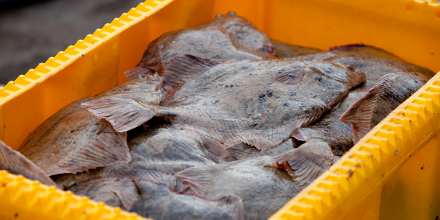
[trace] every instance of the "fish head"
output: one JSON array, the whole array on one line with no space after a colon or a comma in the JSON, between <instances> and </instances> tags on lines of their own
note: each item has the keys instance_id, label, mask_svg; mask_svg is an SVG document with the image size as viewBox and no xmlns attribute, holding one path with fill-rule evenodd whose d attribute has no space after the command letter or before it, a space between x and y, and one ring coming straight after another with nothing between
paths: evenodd
<instances>
[{"instance_id":1,"label":"fish head","mask_svg":"<svg viewBox=\"0 0 440 220\"><path fill-rule=\"evenodd\" d=\"M364 72L360 69L348 64L343 64L335 62L331 62L329 63L333 65L325 65L325 67L330 68L337 68L338 70L343 72L347 77L348 75L348 81L345 83L347 83L352 87L354 87L366 81L366 76Z\"/></svg>"},{"instance_id":2,"label":"fish head","mask_svg":"<svg viewBox=\"0 0 440 220\"><path fill-rule=\"evenodd\" d=\"M276 52L273 44L269 37L264 33L258 30L250 21L243 17L237 15L232 11L227 14L218 14L214 22L222 26L225 31L230 37L233 44L242 49L247 51L252 52L258 51L263 57L268 56L276 56Z\"/></svg>"}]
</instances>

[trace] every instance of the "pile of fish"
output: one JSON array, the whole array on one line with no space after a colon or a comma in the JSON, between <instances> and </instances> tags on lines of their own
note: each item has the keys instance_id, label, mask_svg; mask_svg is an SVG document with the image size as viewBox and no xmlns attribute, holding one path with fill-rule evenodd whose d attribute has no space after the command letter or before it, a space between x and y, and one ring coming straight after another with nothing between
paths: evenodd
<instances>
[{"instance_id":1,"label":"pile of fish","mask_svg":"<svg viewBox=\"0 0 440 220\"><path fill-rule=\"evenodd\" d=\"M266 219L326 170L390 112L427 82L434 72L407 62L386 51L368 45L348 45L331 48L327 51L287 44L272 40L245 19L231 12L225 15L219 15L212 21L193 28L166 33L150 43L137 67L125 73L130 80L96 96L80 99L64 107L34 130L16 152L3 144L0 148L0 168L92 199L155 219Z\"/></svg>"}]
</instances>

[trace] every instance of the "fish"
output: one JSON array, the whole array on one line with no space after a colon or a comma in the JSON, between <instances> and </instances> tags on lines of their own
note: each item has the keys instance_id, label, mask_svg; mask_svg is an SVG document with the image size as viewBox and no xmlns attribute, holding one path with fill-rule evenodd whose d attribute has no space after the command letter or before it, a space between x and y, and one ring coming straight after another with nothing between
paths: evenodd
<instances>
[{"instance_id":1,"label":"fish","mask_svg":"<svg viewBox=\"0 0 440 220\"><path fill-rule=\"evenodd\" d=\"M160 117L171 121L173 125L203 135L206 142L213 148L231 147L236 144L244 143L262 150L268 150L280 144L289 138L295 129L314 122L326 111L331 110L348 92L351 88L361 83L366 79L363 72L350 66L334 63L315 61L290 61L268 60L261 61L243 60L232 62L228 61L213 65L207 66L202 62L194 62L193 59L200 59L190 55L175 57L168 65L163 75L164 91L167 84L167 77L175 80L182 79L181 83L174 86L163 94L161 106L156 106L138 102L128 99L115 99L111 98L99 99L83 103L93 114L110 122L117 132L129 131L154 117ZM190 63L199 67L187 67ZM179 77L183 75L191 75L194 77ZM131 115L140 115L145 117L131 117ZM191 71L199 68L201 72Z\"/></svg>"},{"instance_id":2,"label":"fish","mask_svg":"<svg viewBox=\"0 0 440 220\"><path fill-rule=\"evenodd\" d=\"M244 209L249 220L258 219L267 219L283 206L301 190L289 175L285 171L271 167L264 166L264 164L272 159L269 155L255 158L208 166L190 168L175 174L184 184L186 191L182 192L210 198L215 198L219 195L231 193L240 197L243 203Z\"/></svg>"},{"instance_id":3,"label":"fish","mask_svg":"<svg viewBox=\"0 0 440 220\"><path fill-rule=\"evenodd\" d=\"M292 176L294 182L300 187L305 187L312 182L332 165L354 145L351 127L338 120L341 115L354 103L366 93L355 88L349 92L347 96L343 99L339 105L322 116L316 123L301 127L294 131L292 137L297 140L306 142L296 148L273 157L273 161L267 163L265 165L285 170Z\"/></svg>"},{"instance_id":4,"label":"fish","mask_svg":"<svg viewBox=\"0 0 440 220\"><path fill-rule=\"evenodd\" d=\"M293 137L294 138L299 141L304 141L306 142L312 139L316 139L325 140L331 147L334 156L342 156L354 145L353 140L351 128L350 126L338 120L350 106L364 96L365 92L358 89L354 89L349 92L347 96L343 99L339 105L324 115L317 122L313 124L302 127L298 129L294 132Z\"/></svg>"},{"instance_id":5,"label":"fish","mask_svg":"<svg viewBox=\"0 0 440 220\"><path fill-rule=\"evenodd\" d=\"M160 121L149 122L148 126L142 126L129 132L128 144L130 149L131 161L125 164L115 164L108 167L91 170L77 174L63 174L52 177L59 188L71 191L75 194L88 197L115 207L120 207L125 210L135 212L143 216L158 219L164 218L169 219L174 219L185 211L185 218L206 219L215 219L219 218L234 219L246 219L241 199L235 195L227 194L211 199L194 195L183 195L179 193L185 189L182 181L175 177L175 173L194 167L203 167L227 162L226 158L217 157L206 149L201 139L196 135Z\"/></svg>"},{"instance_id":6,"label":"fish","mask_svg":"<svg viewBox=\"0 0 440 220\"><path fill-rule=\"evenodd\" d=\"M364 136L376 125L381 121L392 111L425 84L429 79L425 74L411 72L409 73L389 73L382 77L377 84L368 91L357 88L349 92L340 105L323 116L319 121L314 124L302 127L296 130L292 136L299 141L306 141L299 148L286 152L275 157L275 162L268 163L267 165L286 170L292 176L294 180L299 186L304 187L309 184L332 165Z\"/></svg>"},{"instance_id":7,"label":"fish","mask_svg":"<svg viewBox=\"0 0 440 220\"><path fill-rule=\"evenodd\" d=\"M271 41L273 44L274 49L277 55L277 58L280 59L290 58L302 55L319 53L324 51L316 48L300 46L287 43L286 43L282 41L271 39Z\"/></svg>"},{"instance_id":8,"label":"fish","mask_svg":"<svg viewBox=\"0 0 440 220\"><path fill-rule=\"evenodd\" d=\"M218 14L214 20L193 28L186 29L169 32L162 35L150 43L145 51L141 60L134 69L129 70L124 73L130 81L140 75L149 75L161 72L166 63L178 55L189 54L203 58L214 59L250 59L252 60L270 58L275 58L276 56L271 40L262 32L258 30L251 22L244 18L236 15L233 11L224 15Z\"/></svg>"},{"instance_id":9,"label":"fish","mask_svg":"<svg viewBox=\"0 0 440 220\"><path fill-rule=\"evenodd\" d=\"M74 185L97 179L103 179L114 178L118 179L125 178L129 178L133 180L143 180L167 186L170 190L177 191L177 185L176 180L173 175L188 168L199 166L204 166L228 162L234 159L228 155L215 155L205 146L201 137L197 134L186 131L159 120L153 122L149 121L146 128L143 126L129 132L128 139L131 161L127 163L117 164L101 168L91 170L77 174L57 175L54 179L60 189L66 189Z\"/></svg>"},{"instance_id":10,"label":"fish","mask_svg":"<svg viewBox=\"0 0 440 220\"><path fill-rule=\"evenodd\" d=\"M351 126L354 142L356 143L370 131L375 126L379 123L390 113L425 84L430 79L425 74L413 72L399 72L395 73L390 73L380 78L378 83L373 87L363 96L349 107L342 115L339 120Z\"/></svg>"},{"instance_id":11,"label":"fish","mask_svg":"<svg viewBox=\"0 0 440 220\"><path fill-rule=\"evenodd\" d=\"M379 79L386 74L398 72L418 72L430 77L434 76L436 74L427 68L418 66L408 62L385 50L372 46L360 44L353 44L349 45L346 45L334 47L325 52L318 53L299 56L287 59L292 60L320 60L334 62L351 65L364 71L366 78L366 82L360 86L364 91L368 91L371 88L376 85Z\"/></svg>"},{"instance_id":12,"label":"fish","mask_svg":"<svg viewBox=\"0 0 440 220\"><path fill-rule=\"evenodd\" d=\"M130 210L136 202L141 199L138 189L135 184L131 179L127 178L109 178L105 179L92 180L81 184L75 184L67 189L77 195L86 196L96 201L105 203L108 205L115 207L120 207L125 210Z\"/></svg>"},{"instance_id":13,"label":"fish","mask_svg":"<svg viewBox=\"0 0 440 220\"><path fill-rule=\"evenodd\" d=\"M242 160L251 158L255 157L266 156L275 156L289 151L300 146L301 143L299 143L291 138L288 138L287 140L271 149L263 151L261 151L245 143L237 144L227 148L224 148L224 146L220 145L218 149L223 149L226 151L227 155L234 159L235 160ZM206 146L210 146L208 143Z\"/></svg>"},{"instance_id":14,"label":"fish","mask_svg":"<svg viewBox=\"0 0 440 220\"><path fill-rule=\"evenodd\" d=\"M16 175L21 175L29 179L38 181L44 184L51 186L56 186L55 182L42 170L36 165L31 161L21 154L19 152L15 151L5 144L4 142L0 141L0 170L5 170L9 172Z\"/></svg>"},{"instance_id":15,"label":"fish","mask_svg":"<svg viewBox=\"0 0 440 220\"><path fill-rule=\"evenodd\" d=\"M130 211L135 212L142 216L149 218L156 219L206 219L221 220L225 219L238 220L243 220L248 219L241 198L233 194L222 194L213 199L193 195L181 194L170 191L167 187L149 182L140 180L141 181L136 181L141 193L141 200L138 200Z\"/></svg>"},{"instance_id":16,"label":"fish","mask_svg":"<svg viewBox=\"0 0 440 220\"><path fill-rule=\"evenodd\" d=\"M161 97L161 79L156 75L154 76L145 76L117 86L95 97L88 97L75 101L61 109L46 120L30 133L18 149L18 151L44 171L49 176L65 173L76 173L99 167L104 167L119 163L126 163L130 161L130 156L126 138L126 132L116 132L111 125L105 120L97 118L80 104L98 98L106 97L119 98L130 98L134 100L152 104L159 104Z\"/></svg>"}]
</instances>

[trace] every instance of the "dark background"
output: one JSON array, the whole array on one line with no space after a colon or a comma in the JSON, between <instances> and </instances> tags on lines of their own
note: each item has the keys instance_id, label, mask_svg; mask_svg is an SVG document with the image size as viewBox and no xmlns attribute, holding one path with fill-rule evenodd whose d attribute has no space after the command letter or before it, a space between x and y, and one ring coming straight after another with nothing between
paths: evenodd
<instances>
[{"instance_id":1,"label":"dark background","mask_svg":"<svg viewBox=\"0 0 440 220\"><path fill-rule=\"evenodd\" d=\"M5 84L9 81L14 80L21 74L25 74L28 70L36 67L40 63L44 63L48 58L56 55L59 51L63 51L70 45L75 44L77 40L84 39L87 34L91 34L98 28L102 28L105 23L109 23L115 18L137 6L143 0L29 0L0 0L0 84Z\"/></svg>"}]
</instances>

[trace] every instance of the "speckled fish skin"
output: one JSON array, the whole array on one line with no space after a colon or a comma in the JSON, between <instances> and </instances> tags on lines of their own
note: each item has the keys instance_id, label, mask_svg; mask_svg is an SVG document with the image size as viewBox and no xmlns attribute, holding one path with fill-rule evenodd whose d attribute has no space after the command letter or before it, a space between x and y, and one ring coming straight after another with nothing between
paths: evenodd
<instances>
[{"instance_id":1,"label":"speckled fish skin","mask_svg":"<svg viewBox=\"0 0 440 220\"><path fill-rule=\"evenodd\" d=\"M436 74L429 69L412 64L382 49L376 47L365 45L353 44L355 45L348 45L331 48L329 51L290 58L292 60L319 60L337 62L351 65L364 71L366 76L366 81L361 87L366 91L375 85L381 77L388 73L403 72L417 72L422 73L429 77L431 77Z\"/></svg>"},{"instance_id":2,"label":"speckled fish skin","mask_svg":"<svg viewBox=\"0 0 440 220\"><path fill-rule=\"evenodd\" d=\"M215 219L219 218L244 219L244 211L240 200L237 196L228 194L224 198L207 199L189 195L180 195L176 193L184 190L184 184L173 175L185 169L195 167L202 167L226 162L225 158L218 157L212 154L206 149L198 136L167 124L159 123L160 124L151 123L146 129L138 128L130 132L128 144L130 148L131 160L128 164L118 164L104 168L92 170L78 174L69 174L57 175L54 179L59 187L107 204L135 212L146 217L152 217L156 219L167 218L174 219L184 211L187 218L204 219ZM133 186L133 181L137 181L137 188Z\"/></svg>"},{"instance_id":3,"label":"speckled fish skin","mask_svg":"<svg viewBox=\"0 0 440 220\"><path fill-rule=\"evenodd\" d=\"M195 193L196 195L205 196L209 198L215 198L222 194L232 193L238 196L242 199L245 210L249 219L267 219L300 191L300 189L286 172L272 167L264 166L264 163L273 159L268 156L264 156L238 162L201 167L190 168L181 172L176 175L189 189L187 193Z\"/></svg>"},{"instance_id":4,"label":"speckled fish skin","mask_svg":"<svg viewBox=\"0 0 440 220\"><path fill-rule=\"evenodd\" d=\"M161 97L161 81L158 76L148 76L119 85L95 97L89 97L78 100L66 106L50 117L33 131L26 139L18 149L18 151L28 158L43 170L48 175L53 175L65 173L75 173L99 167L104 167L119 163L126 163L130 161L130 156L127 145L125 132L116 132L108 122L93 116L85 107L80 105L84 102L98 98L107 97L130 98L134 100L152 104L159 104Z\"/></svg>"},{"instance_id":5,"label":"speckled fish skin","mask_svg":"<svg viewBox=\"0 0 440 220\"><path fill-rule=\"evenodd\" d=\"M263 32L257 30L251 22L244 18L236 15L232 12L226 15L219 15L212 21L193 28L175 31L166 33L150 43L141 60L135 69L127 71L125 74L129 79L133 79L140 75L147 75L161 72L163 67L173 58L178 55L189 54L203 58L214 59L253 59L274 58L276 55L270 40Z\"/></svg>"},{"instance_id":6,"label":"speckled fish skin","mask_svg":"<svg viewBox=\"0 0 440 220\"><path fill-rule=\"evenodd\" d=\"M89 110L99 117L107 119L118 132L126 131L138 126L154 116L169 117L174 125L203 135L223 144L227 147L240 143L245 143L255 147L260 150L268 150L287 140L296 128L314 122L326 111L332 109L348 92L351 88L365 81L364 73L349 66L333 63L314 61L295 62L270 60L266 61L247 61L242 61L223 63L214 66L198 75L194 76L185 84L168 100L162 100L162 106L155 106L147 105L127 99L101 99L85 103ZM182 56L174 59L177 67L181 64L188 56ZM144 117L131 118L126 115L140 115ZM173 69L176 75L182 72L178 69ZM165 77L170 73L163 73Z\"/></svg>"},{"instance_id":7,"label":"speckled fish skin","mask_svg":"<svg viewBox=\"0 0 440 220\"><path fill-rule=\"evenodd\" d=\"M302 127L295 131L293 135L294 138L301 141L309 141L312 139L318 139L323 141L329 144L334 155L338 156L342 156L347 151L354 145L353 140L352 134L351 127L339 121L340 116L354 103L362 97L366 93L356 89L351 91L350 91L348 95L342 100L340 104L331 111L327 113L315 123L307 126Z\"/></svg>"},{"instance_id":8,"label":"speckled fish skin","mask_svg":"<svg viewBox=\"0 0 440 220\"><path fill-rule=\"evenodd\" d=\"M45 174L40 168L28 159L18 152L13 150L8 146L4 142L0 141L0 170L5 170L13 174L17 175L21 175L29 179L39 181L44 184L49 185L55 185L51 178Z\"/></svg>"},{"instance_id":9,"label":"speckled fish skin","mask_svg":"<svg viewBox=\"0 0 440 220\"><path fill-rule=\"evenodd\" d=\"M327 113L315 123L298 129L294 132L293 137L298 140L306 142L299 147L274 157L272 162L267 163L266 165L286 170L292 177L294 182L300 187L306 187L325 171L342 155L353 146L353 140L351 128L338 120L345 110L360 98L365 92L355 90L351 92L342 100L340 104L331 111Z\"/></svg>"},{"instance_id":10,"label":"speckled fish skin","mask_svg":"<svg viewBox=\"0 0 440 220\"><path fill-rule=\"evenodd\" d=\"M186 219L190 220L195 219L202 219L221 220L225 219L238 220L243 220L247 219L241 199L237 196L233 194L220 195L214 199L210 199L193 195L189 195L173 193L167 188L161 185L157 185L153 183L145 181L137 181L137 184L140 190L142 199L137 202L130 211L135 212L145 217L156 219Z\"/></svg>"},{"instance_id":11,"label":"speckled fish skin","mask_svg":"<svg viewBox=\"0 0 440 220\"><path fill-rule=\"evenodd\" d=\"M324 51L316 48L308 47L307 47L286 43L282 41L271 39L273 46L278 58L281 59L290 58L303 55L309 54L313 54L321 52L323 52Z\"/></svg>"},{"instance_id":12,"label":"speckled fish skin","mask_svg":"<svg viewBox=\"0 0 440 220\"><path fill-rule=\"evenodd\" d=\"M390 73L382 77L376 85L366 92L361 88L357 88L349 93L344 99L339 106L326 114L316 123L297 129L292 136L298 140L307 142L298 148L275 157L276 163L268 164L281 169L285 169L299 186L306 186L326 170L339 158L334 156L342 156L369 131L399 105L409 97L428 81L428 77L419 73Z\"/></svg>"},{"instance_id":13,"label":"speckled fish skin","mask_svg":"<svg viewBox=\"0 0 440 220\"><path fill-rule=\"evenodd\" d=\"M356 143L364 136L375 126L379 123L392 111L424 85L430 79L425 75L420 73L410 72L400 72L396 73L391 73L382 77L377 84L368 91L365 95L350 106L342 115L339 120L351 126L353 134L354 142Z\"/></svg>"},{"instance_id":14,"label":"speckled fish skin","mask_svg":"<svg viewBox=\"0 0 440 220\"><path fill-rule=\"evenodd\" d=\"M149 127L145 128L138 128L130 132L128 140L128 145L130 149L131 161L125 164L117 164L103 168L92 170L75 175L71 174L67 175L58 175L54 180L60 188L65 189L74 184L80 184L94 179L123 178L139 179L165 185L173 191L178 191L179 184L173 175L176 173L191 167L204 166L227 162L233 159L228 155L222 155L218 156L213 154L205 146L199 135L191 133L165 123L157 124L151 123Z\"/></svg>"}]
</instances>

